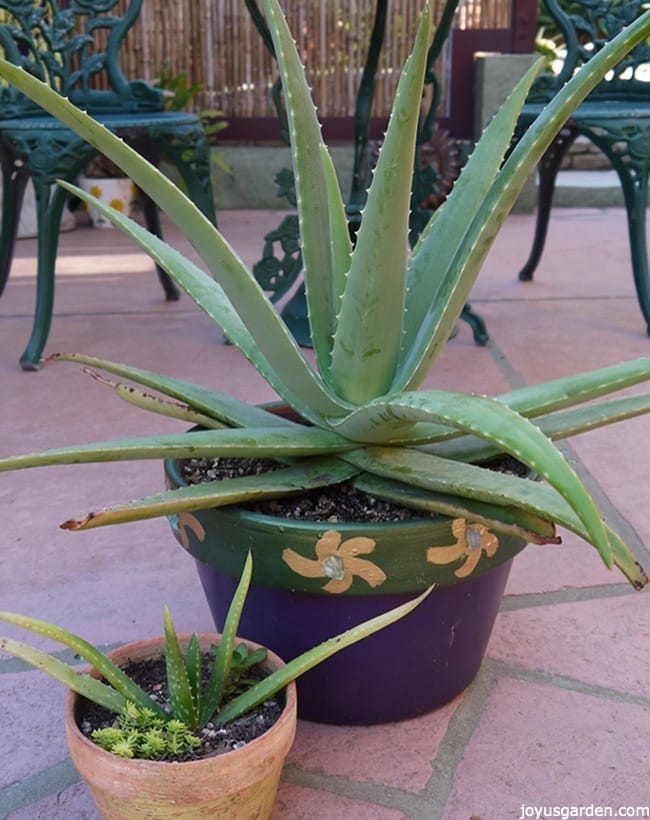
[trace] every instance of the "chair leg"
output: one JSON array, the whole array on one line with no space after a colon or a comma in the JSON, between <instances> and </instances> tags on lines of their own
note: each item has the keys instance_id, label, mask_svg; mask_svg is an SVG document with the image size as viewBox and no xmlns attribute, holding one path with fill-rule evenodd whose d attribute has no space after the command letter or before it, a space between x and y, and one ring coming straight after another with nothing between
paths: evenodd
<instances>
[{"instance_id":1,"label":"chair leg","mask_svg":"<svg viewBox=\"0 0 650 820\"><path fill-rule=\"evenodd\" d=\"M53 310L55 267L61 218L67 195L63 189L57 187L52 193L48 180L40 181L34 180L36 198L38 233L37 245L38 251L36 304L31 337L20 361L23 370L32 371L40 369L42 353L50 331Z\"/></svg>"},{"instance_id":2,"label":"chair leg","mask_svg":"<svg viewBox=\"0 0 650 820\"><path fill-rule=\"evenodd\" d=\"M640 308L646 323L646 331L650 336L650 285L646 231L646 214L650 158L645 148L650 137L650 124L646 119L633 117L601 122L580 122L580 129L608 158L617 172L622 187L626 210L634 281Z\"/></svg>"},{"instance_id":3,"label":"chair leg","mask_svg":"<svg viewBox=\"0 0 650 820\"><path fill-rule=\"evenodd\" d=\"M216 227L216 215L211 180L210 148L202 127L198 121L179 127L169 128L163 124L151 129L146 140L141 140L134 145L141 154L155 164L160 155L164 155L175 167L180 174L187 191L188 196ZM149 230L158 236L162 236L158 210L156 205L143 194L142 199L146 223ZM181 294L173 281L161 268L157 269L168 300L177 300Z\"/></svg>"},{"instance_id":4,"label":"chair leg","mask_svg":"<svg viewBox=\"0 0 650 820\"><path fill-rule=\"evenodd\" d=\"M189 197L213 224L217 226L216 213L211 181L211 161L210 148L201 124L197 122L178 128L170 129L160 126L151 130L150 135L157 150L167 157L174 165L181 176Z\"/></svg>"},{"instance_id":5,"label":"chair leg","mask_svg":"<svg viewBox=\"0 0 650 820\"><path fill-rule=\"evenodd\" d=\"M145 194L141 189L138 189L138 194L142 205L147 229L156 236L163 239L159 209L152 199ZM156 264L158 276L165 293L166 300L171 301L179 301L181 293L175 283L164 269Z\"/></svg>"},{"instance_id":6,"label":"chair leg","mask_svg":"<svg viewBox=\"0 0 650 820\"><path fill-rule=\"evenodd\" d=\"M538 166L539 184L537 214L534 238L529 257L517 276L520 281L531 281L542 256L547 236L555 184L558 172L566 152L577 136L577 130L565 125L544 155Z\"/></svg>"},{"instance_id":7,"label":"chair leg","mask_svg":"<svg viewBox=\"0 0 650 820\"><path fill-rule=\"evenodd\" d=\"M471 304L466 303L460 315L461 319L467 322L472 330L474 341L477 346L486 346L490 338L487 329L485 322L482 317L473 311Z\"/></svg>"},{"instance_id":8,"label":"chair leg","mask_svg":"<svg viewBox=\"0 0 650 820\"><path fill-rule=\"evenodd\" d=\"M650 285L646 231L646 209L648 185L648 167L636 177L636 185L631 177L628 167L623 165L623 170L617 167L623 186L627 216L634 281L640 308L646 323L646 332L650 337Z\"/></svg>"},{"instance_id":9,"label":"chair leg","mask_svg":"<svg viewBox=\"0 0 650 820\"><path fill-rule=\"evenodd\" d=\"M29 173L25 167L17 168L9 157L3 158L2 165L2 214L0 226L0 295L2 295L8 279L14 253L23 198L26 186L29 179Z\"/></svg>"}]
</instances>

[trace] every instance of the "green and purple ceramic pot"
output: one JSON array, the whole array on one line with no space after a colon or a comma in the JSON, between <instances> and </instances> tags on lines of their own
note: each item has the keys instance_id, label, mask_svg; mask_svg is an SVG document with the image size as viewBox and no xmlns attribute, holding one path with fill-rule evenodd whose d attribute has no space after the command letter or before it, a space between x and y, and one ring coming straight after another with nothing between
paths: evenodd
<instances>
[{"instance_id":1,"label":"green and purple ceramic pot","mask_svg":"<svg viewBox=\"0 0 650 820\"><path fill-rule=\"evenodd\" d=\"M423 604L401 621L340 653L301 677L299 689L299 715L304 719L341 724L371 724L410 718L441 706L463 691L477 675L498 610L513 558L527 543L521 538L495 534L483 526L443 516L395 523L326 523L281 519L229 506L170 516L171 528L182 547L193 556L218 630L222 629L226 611L249 549L254 558L254 575L240 627L241 635L267 646L288 660L322 641L419 594L432 583L437 587ZM173 488L185 483L175 462L165 462L167 484Z\"/></svg>"}]
</instances>

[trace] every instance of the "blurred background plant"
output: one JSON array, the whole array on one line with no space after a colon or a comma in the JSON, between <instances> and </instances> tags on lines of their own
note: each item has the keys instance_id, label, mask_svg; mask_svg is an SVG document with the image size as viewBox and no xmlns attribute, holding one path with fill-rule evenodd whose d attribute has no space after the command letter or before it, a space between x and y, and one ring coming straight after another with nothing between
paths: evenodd
<instances>
[{"instance_id":1,"label":"blurred background plant","mask_svg":"<svg viewBox=\"0 0 650 820\"><path fill-rule=\"evenodd\" d=\"M166 109L170 111L181 111L186 109L200 92L204 86L198 82L188 84L186 72L174 73L165 62L154 80L154 84L166 93ZM200 118L208 143L212 146L216 145L216 136L229 126L225 119L222 111L218 109L203 109L196 112ZM232 174L232 170L218 152L212 151L212 162L225 173Z\"/></svg>"}]
</instances>

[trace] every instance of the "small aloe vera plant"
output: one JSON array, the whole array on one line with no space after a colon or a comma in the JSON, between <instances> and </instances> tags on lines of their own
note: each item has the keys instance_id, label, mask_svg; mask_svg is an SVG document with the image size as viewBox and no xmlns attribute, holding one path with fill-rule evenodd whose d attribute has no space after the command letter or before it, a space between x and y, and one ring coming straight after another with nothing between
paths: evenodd
<instances>
[{"instance_id":1,"label":"small aloe vera plant","mask_svg":"<svg viewBox=\"0 0 650 820\"><path fill-rule=\"evenodd\" d=\"M508 153L515 122L539 67L526 74L484 131L449 198L430 220L411 253L407 250L409 203L416 134L431 27L431 10L424 4L412 52L404 68L354 247L350 240L341 193L292 36L277 0L263 0L286 97L300 226L307 302L315 366L304 356L282 320L233 249L179 189L112 134L23 70L0 61L0 75L116 162L179 226L201 257L208 274L122 214L92 202L160 264L230 338L287 404L310 426L272 415L217 391L127 366L76 354L56 355L55 360L71 360L131 382L113 384L119 396L148 410L202 426L204 431L83 445L1 460L0 471L55 464L118 460L229 456L275 458L283 467L269 474L182 488L66 521L63 528L80 529L196 510L347 482L373 495L424 510L449 514L538 543L557 541L556 524L567 528L595 546L607 567L618 566L637 589L648 579L621 538L608 527L589 492L552 441L650 411L649 394L593 401L650 379L650 357L491 397L419 387L447 341L499 229L527 179L573 109L631 48L650 35L650 11L615 38L561 89L516 147ZM486 461L505 452L543 478L539 483L486 469ZM93 199L72 186L65 186L89 203ZM156 399L140 388L159 393Z\"/></svg>"},{"instance_id":2,"label":"small aloe vera plant","mask_svg":"<svg viewBox=\"0 0 650 820\"><path fill-rule=\"evenodd\" d=\"M415 598L318 645L260 679L250 679L247 674L266 660L266 649L262 648L250 652L245 644L236 642L239 624L251 579L253 562L249 553L239 582L230 605L219 644L212 647L213 657L211 673L207 683L203 685L201 671L202 654L196 633L192 634L185 652L181 648L170 612L165 607L164 616L165 655L169 706L168 710L146 693L119 667L86 640L55 625L23 615L9 612L0 612L0 620L28 630L66 646L87 662L102 676L102 681L78 671L55 657L18 640L0 636L0 650L20 659L45 672L73 691L119 716L116 727L99 731L94 740L110 751L124 757L156 758L167 753L179 753L201 744L196 732L210 723L221 726L247 713L279 692L298 677L334 654L395 622L415 609L430 594L431 588Z\"/></svg>"}]
</instances>

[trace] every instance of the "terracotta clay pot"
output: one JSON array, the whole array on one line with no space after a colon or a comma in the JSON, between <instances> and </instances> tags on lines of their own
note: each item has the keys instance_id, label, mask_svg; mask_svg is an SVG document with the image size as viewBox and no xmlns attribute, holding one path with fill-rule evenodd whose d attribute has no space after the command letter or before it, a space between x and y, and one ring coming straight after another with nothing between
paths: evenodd
<instances>
[{"instance_id":1,"label":"terracotta clay pot","mask_svg":"<svg viewBox=\"0 0 650 820\"><path fill-rule=\"evenodd\" d=\"M102 749L83 735L77 723L80 712L80 697L70 692L65 704L65 725L71 758L86 784L102 817L108 820L127 820L174 818L228 818L238 820L270 817L285 758L293 742L296 726L296 686L292 683L287 687L285 707L278 721L265 733L236 751L201 760L181 763L122 759ZM109 658L121 666L130 660L160 657L164 643L162 637L126 645L109 654ZM207 633L199 635L201 646L206 649L213 643L218 643L221 636ZM265 664L271 671L284 664L279 658L270 651ZM181 644L186 645L190 635L180 636ZM241 640L254 650L259 645Z\"/></svg>"}]
</instances>

